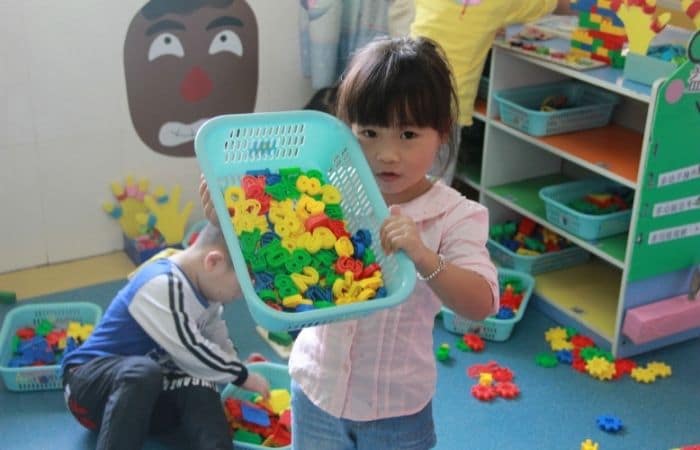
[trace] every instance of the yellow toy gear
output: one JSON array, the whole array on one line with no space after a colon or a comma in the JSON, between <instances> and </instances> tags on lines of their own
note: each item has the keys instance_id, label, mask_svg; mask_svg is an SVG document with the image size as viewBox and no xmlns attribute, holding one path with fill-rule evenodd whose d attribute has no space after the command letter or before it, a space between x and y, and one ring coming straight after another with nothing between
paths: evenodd
<instances>
[{"instance_id":1,"label":"yellow toy gear","mask_svg":"<svg viewBox=\"0 0 700 450\"><path fill-rule=\"evenodd\" d=\"M567 340L568 336L566 330L562 327L552 327L545 332L545 339L548 343L554 340Z\"/></svg>"},{"instance_id":2,"label":"yellow toy gear","mask_svg":"<svg viewBox=\"0 0 700 450\"><path fill-rule=\"evenodd\" d=\"M662 362L652 361L654 362L650 362L646 365L646 369L654 373L657 377L666 378L672 376L672 368L668 365Z\"/></svg>"},{"instance_id":3,"label":"yellow toy gear","mask_svg":"<svg viewBox=\"0 0 700 450\"><path fill-rule=\"evenodd\" d=\"M651 369L638 367L632 370L630 374L631 378L638 382L643 383L653 383L656 379L656 375Z\"/></svg>"},{"instance_id":4,"label":"yellow toy gear","mask_svg":"<svg viewBox=\"0 0 700 450\"><path fill-rule=\"evenodd\" d=\"M600 380L612 380L616 372L615 365L606 359L602 357L592 357L586 364L586 370L591 376Z\"/></svg>"},{"instance_id":5,"label":"yellow toy gear","mask_svg":"<svg viewBox=\"0 0 700 450\"><path fill-rule=\"evenodd\" d=\"M590 439L587 439L581 443L581 450L599 450L599 443L595 442Z\"/></svg>"},{"instance_id":6,"label":"yellow toy gear","mask_svg":"<svg viewBox=\"0 0 700 450\"><path fill-rule=\"evenodd\" d=\"M554 339L550 341L550 344L551 350L556 352L562 350L571 350L575 347L574 346L570 341L563 339Z\"/></svg>"}]
</instances>

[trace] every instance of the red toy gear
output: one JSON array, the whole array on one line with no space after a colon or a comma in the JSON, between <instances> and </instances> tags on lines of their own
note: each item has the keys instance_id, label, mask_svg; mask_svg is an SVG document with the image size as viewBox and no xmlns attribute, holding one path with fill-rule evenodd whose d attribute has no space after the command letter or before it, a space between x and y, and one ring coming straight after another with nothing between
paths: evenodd
<instances>
[{"instance_id":1,"label":"red toy gear","mask_svg":"<svg viewBox=\"0 0 700 450\"><path fill-rule=\"evenodd\" d=\"M472 386L471 391L472 395L476 398L481 401L491 401L496 397L497 393L493 386L487 385L475 384L477 385Z\"/></svg>"},{"instance_id":2,"label":"red toy gear","mask_svg":"<svg viewBox=\"0 0 700 450\"><path fill-rule=\"evenodd\" d=\"M516 384L509 382L502 382L495 385L495 389L498 395L504 398L509 399L513 399L520 395L520 391Z\"/></svg>"},{"instance_id":3,"label":"red toy gear","mask_svg":"<svg viewBox=\"0 0 700 450\"><path fill-rule=\"evenodd\" d=\"M464 342L470 347L472 351L476 352L480 352L485 348L485 344L481 337L476 334L472 333L468 333L463 336Z\"/></svg>"}]
</instances>

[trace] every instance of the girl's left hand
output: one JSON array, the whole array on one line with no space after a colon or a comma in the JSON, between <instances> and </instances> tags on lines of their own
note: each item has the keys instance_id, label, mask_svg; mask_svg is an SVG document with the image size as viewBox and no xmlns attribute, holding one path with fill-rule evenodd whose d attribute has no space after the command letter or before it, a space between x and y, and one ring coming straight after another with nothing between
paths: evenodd
<instances>
[{"instance_id":1,"label":"girl's left hand","mask_svg":"<svg viewBox=\"0 0 700 450\"><path fill-rule=\"evenodd\" d=\"M380 237L382 247L386 253L392 253L402 249L414 263L426 249L419 232L417 226L413 220L406 216L401 215L400 207L396 205L390 206L390 215L385 221L380 230Z\"/></svg>"}]
</instances>

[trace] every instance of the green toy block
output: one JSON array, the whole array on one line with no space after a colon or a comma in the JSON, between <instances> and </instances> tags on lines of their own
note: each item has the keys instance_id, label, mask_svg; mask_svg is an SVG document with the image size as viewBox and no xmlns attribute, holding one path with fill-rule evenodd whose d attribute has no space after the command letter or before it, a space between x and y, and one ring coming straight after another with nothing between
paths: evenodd
<instances>
[{"instance_id":1,"label":"green toy block","mask_svg":"<svg viewBox=\"0 0 700 450\"><path fill-rule=\"evenodd\" d=\"M239 429L235 431L233 439L236 441L242 442L259 445L262 444L263 440L259 434L247 431L248 430Z\"/></svg>"},{"instance_id":2,"label":"green toy block","mask_svg":"<svg viewBox=\"0 0 700 450\"><path fill-rule=\"evenodd\" d=\"M36 328L36 334L40 336L44 336L44 337L50 333L54 328L54 326L52 322L48 320L44 319L39 322L39 323Z\"/></svg>"},{"instance_id":3,"label":"green toy block","mask_svg":"<svg viewBox=\"0 0 700 450\"><path fill-rule=\"evenodd\" d=\"M282 332L268 332L268 338L272 341L282 346L290 346L293 342L293 338L288 332L284 331Z\"/></svg>"},{"instance_id":4,"label":"green toy block","mask_svg":"<svg viewBox=\"0 0 700 450\"><path fill-rule=\"evenodd\" d=\"M16 303L17 298L16 297L16 293L11 291L4 291L0 290L0 304L12 304Z\"/></svg>"},{"instance_id":5,"label":"green toy block","mask_svg":"<svg viewBox=\"0 0 700 450\"><path fill-rule=\"evenodd\" d=\"M330 307L334 306L335 305L331 302L326 300L322 300L318 301L315 301L314 303L314 307L318 309Z\"/></svg>"}]
</instances>

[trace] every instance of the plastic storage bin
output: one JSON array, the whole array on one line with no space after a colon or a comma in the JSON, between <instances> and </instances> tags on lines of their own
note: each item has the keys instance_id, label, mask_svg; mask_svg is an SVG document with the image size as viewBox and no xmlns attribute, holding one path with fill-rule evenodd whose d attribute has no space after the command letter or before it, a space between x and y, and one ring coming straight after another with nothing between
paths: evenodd
<instances>
[{"instance_id":1,"label":"plastic storage bin","mask_svg":"<svg viewBox=\"0 0 700 450\"><path fill-rule=\"evenodd\" d=\"M556 252L546 253L536 256L520 255L492 239L487 240L487 247L493 261L504 267L534 275L541 273L558 270L584 263L589 259L590 255L586 250L574 245Z\"/></svg>"},{"instance_id":2,"label":"plastic storage bin","mask_svg":"<svg viewBox=\"0 0 700 450\"><path fill-rule=\"evenodd\" d=\"M208 121L200 128L195 139L195 151L210 190L219 222L231 223L222 193L229 185L240 185L241 178L250 170L269 169L274 172L286 167L299 167L304 170L317 169L342 193L341 205L348 228L352 233L361 228L369 229L373 237L372 248L382 269L387 296L368 301L301 312L285 312L272 309L261 300L255 291L250 276L239 276L248 272L238 239L232 227L225 226L223 230L248 307L254 320L265 329L272 331L284 331L331 322L356 318L384 308L395 306L404 301L412 291L416 280L415 266L403 253L385 255L378 239L380 226L389 213L375 180L357 140L347 126L332 116L316 111L293 111L219 116Z\"/></svg>"},{"instance_id":3,"label":"plastic storage bin","mask_svg":"<svg viewBox=\"0 0 700 450\"><path fill-rule=\"evenodd\" d=\"M545 203L547 221L564 229L577 236L587 240L594 240L626 232L629 227L631 219L631 208L626 210L602 215L595 215L585 214L568 207L567 203L591 193L605 191L612 188L620 188L620 184L604 179L591 179L587 180L575 181L547 187L540 190L539 196Z\"/></svg>"},{"instance_id":4,"label":"plastic storage bin","mask_svg":"<svg viewBox=\"0 0 700 450\"><path fill-rule=\"evenodd\" d=\"M271 389L284 389L291 390L291 379L288 373L288 367L285 365L267 362L247 364L247 367L250 372L258 373L267 379ZM234 398L242 400L251 400L258 394L230 384L221 393L222 401L228 398ZM270 447L233 440L236 449L247 449L254 450L269 449ZM291 445L277 448L280 449L290 449Z\"/></svg>"},{"instance_id":5,"label":"plastic storage bin","mask_svg":"<svg viewBox=\"0 0 700 450\"><path fill-rule=\"evenodd\" d=\"M497 341L505 341L510 337L515 326L522 318L526 309L533 291L535 282L533 277L526 273L507 269L499 268L498 273L499 281L512 277L518 279L523 285L523 298L519 308L514 317L510 319L498 319L494 317L489 317L482 321L472 321L456 315L453 311L446 307L442 307L442 318L445 329L451 332L459 334L471 333L475 333L488 340Z\"/></svg>"},{"instance_id":6,"label":"plastic storage bin","mask_svg":"<svg viewBox=\"0 0 700 450\"><path fill-rule=\"evenodd\" d=\"M610 121L614 107L618 103L619 99L617 95L590 85L574 81L566 81L555 83L503 90L494 93L494 97L499 107L501 120L507 125L534 136L544 136L599 127L607 125ZM541 106L544 100L553 96L565 96L569 107L550 112L540 111Z\"/></svg>"},{"instance_id":7,"label":"plastic storage bin","mask_svg":"<svg viewBox=\"0 0 700 450\"><path fill-rule=\"evenodd\" d=\"M7 366L12 356L11 340L18 329L29 326L36 327L43 320L47 320L64 329L70 321L93 324L97 324L101 317L102 311L98 305L85 302L63 303L55 303L51 302L18 306L7 313L0 331L0 374L7 389L13 391L33 391L62 389L60 365L33 366L16 368Z\"/></svg>"}]
</instances>

